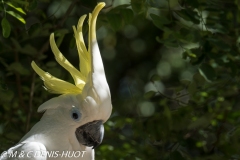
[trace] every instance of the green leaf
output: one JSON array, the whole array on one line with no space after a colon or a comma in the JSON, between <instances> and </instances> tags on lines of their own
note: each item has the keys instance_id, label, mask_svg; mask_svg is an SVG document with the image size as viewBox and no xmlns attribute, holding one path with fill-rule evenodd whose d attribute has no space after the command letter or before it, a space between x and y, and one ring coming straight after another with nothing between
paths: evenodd
<instances>
[{"instance_id":1,"label":"green leaf","mask_svg":"<svg viewBox=\"0 0 240 160\"><path fill-rule=\"evenodd\" d=\"M207 116L203 116L199 118L195 121L191 123L190 124L188 127L188 129L195 129L201 127L206 127L210 122L210 118Z\"/></svg>"},{"instance_id":2,"label":"green leaf","mask_svg":"<svg viewBox=\"0 0 240 160\"><path fill-rule=\"evenodd\" d=\"M69 46L72 50L75 46L76 48L76 41L74 37L72 37L69 44Z\"/></svg>"},{"instance_id":3,"label":"green leaf","mask_svg":"<svg viewBox=\"0 0 240 160\"><path fill-rule=\"evenodd\" d=\"M189 86L191 83L191 81L185 79L181 79L183 80L180 80L180 83L185 87L189 87Z\"/></svg>"},{"instance_id":4,"label":"green leaf","mask_svg":"<svg viewBox=\"0 0 240 160\"><path fill-rule=\"evenodd\" d=\"M9 90L2 92L1 90L0 95L1 98L0 101L2 103L11 103L9 102L13 99L14 95L14 92L10 90Z\"/></svg>"},{"instance_id":5,"label":"green leaf","mask_svg":"<svg viewBox=\"0 0 240 160\"><path fill-rule=\"evenodd\" d=\"M149 91L144 94L144 98L149 99L155 96L156 92L154 91Z\"/></svg>"},{"instance_id":6,"label":"green leaf","mask_svg":"<svg viewBox=\"0 0 240 160\"><path fill-rule=\"evenodd\" d=\"M122 19L120 15L118 14L109 14L108 13L107 18L111 26L115 31L119 30L122 26Z\"/></svg>"},{"instance_id":7,"label":"green leaf","mask_svg":"<svg viewBox=\"0 0 240 160\"><path fill-rule=\"evenodd\" d=\"M214 80L216 77L216 73L214 69L208 64L207 63L203 63L199 68L199 71L202 76L208 81L210 82Z\"/></svg>"},{"instance_id":8,"label":"green leaf","mask_svg":"<svg viewBox=\"0 0 240 160\"><path fill-rule=\"evenodd\" d=\"M151 78L151 81L160 81L161 79L159 75L154 74Z\"/></svg>"},{"instance_id":9,"label":"green leaf","mask_svg":"<svg viewBox=\"0 0 240 160\"><path fill-rule=\"evenodd\" d=\"M231 76L234 77L237 75L238 75L238 68L235 62L234 61L230 61L230 62L226 64L226 67L230 68L231 72Z\"/></svg>"},{"instance_id":10,"label":"green leaf","mask_svg":"<svg viewBox=\"0 0 240 160\"><path fill-rule=\"evenodd\" d=\"M15 48L18 50L22 50L22 48L18 41L16 39L12 38L11 39L12 43L13 43Z\"/></svg>"},{"instance_id":11,"label":"green leaf","mask_svg":"<svg viewBox=\"0 0 240 160\"><path fill-rule=\"evenodd\" d=\"M195 48L191 49L186 49L185 53L184 51L183 54L183 58L185 59L189 58L191 63L194 65L197 64L201 63L204 58L205 55L203 54L200 48Z\"/></svg>"},{"instance_id":12,"label":"green leaf","mask_svg":"<svg viewBox=\"0 0 240 160\"><path fill-rule=\"evenodd\" d=\"M25 68L24 68L22 64L18 62L15 62L11 64L10 65L8 69L12 71L16 72L22 75L28 75L29 74L29 70L28 70Z\"/></svg>"},{"instance_id":13,"label":"green leaf","mask_svg":"<svg viewBox=\"0 0 240 160\"><path fill-rule=\"evenodd\" d=\"M0 92L3 91L7 91L8 89L8 88L7 84L3 81L2 77L0 77Z\"/></svg>"},{"instance_id":14,"label":"green leaf","mask_svg":"<svg viewBox=\"0 0 240 160\"><path fill-rule=\"evenodd\" d=\"M52 68L57 66L57 63L54 61L50 61L46 63L46 66Z\"/></svg>"},{"instance_id":15,"label":"green leaf","mask_svg":"<svg viewBox=\"0 0 240 160\"><path fill-rule=\"evenodd\" d=\"M30 4L28 8L30 10L34 10L37 6L37 0L33 0Z\"/></svg>"},{"instance_id":16,"label":"green leaf","mask_svg":"<svg viewBox=\"0 0 240 160\"><path fill-rule=\"evenodd\" d=\"M55 33L55 36L58 37L58 38L56 42L57 46L59 47L61 44L66 34L69 33L69 30L65 29L59 29L61 30L57 30Z\"/></svg>"},{"instance_id":17,"label":"green leaf","mask_svg":"<svg viewBox=\"0 0 240 160\"><path fill-rule=\"evenodd\" d=\"M3 37L8 38L11 32L11 26L7 19L4 17L1 22L2 29Z\"/></svg>"},{"instance_id":18,"label":"green leaf","mask_svg":"<svg viewBox=\"0 0 240 160\"><path fill-rule=\"evenodd\" d=\"M164 27L165 24L169 24L171 22L169 20L164 17L161 17L154 14L150 14L150 18L151 17L153 22L155 26L162 30L165 30L166 27Z\"/></svg>"},{"instance_id":19,"label":"green leaf","mask_svg":"<svg viewBox=\"0 0 240 160\"><path fill-rule=\"evenodd\" d=\"M61 44L65 36L65 34L63 34L60 36L59 37L56 42L56 45L59 47Z\"/></svg>"},{"instance_id":20,"label":"green leaf","mask_svg":"<svg viewBox=\"0 0 240 160\"><path fill-rule=\"evenodd\" d=\"M37 49L32 46L33 45L28 44L27 45L23 47L20 51L21 53L33 56L37 54L38 53Z\"/></svg>"},{"instance_id":21,"label":"green leaf","mask_svg":"<svg viewBox=\"0 0 240 160\"><path fill-rule=\"evenodd\" d=\"M171 38L165 39L160 39L160 37L156 37L156 39L159 43L163 43L166 47L174 48L179 47L178 43L174 40L176 39L169 39Z\"/></svg>"},{"instance_id":22,"label":"green leaf","mask_svg":"<svg viewBox=\"0 0 240 160\"><path fill-rule=\"evenodd\" d=\"M29 2L25 1L17 0L10 0L12 1L19 4L24 5L29 5Z\"/></svg>"},{"instance_id":23,"label":"green leaf","mask_svg":"<svg viewBox=\"0 0 240 160\"><path fill-rule=\"evenodd\" d=\"M164 25L169 24L172 22L164 16L159 16L154 14L150 14L150 16L152 19L154 23L155 25L155 23L158 24Z\"/></svg>"},{"instance_id":24,"label":"green leaf","mask_svg":"<svg viewBox=\"0 0 240 160\"><path fill-rule=\"evenodd\" d=\"M195 94L197 90L197 86L194 80L188 87L188 91L191 95Z\"/></svg>"},{"instance_id":25,"label":"green leaf","mask_svg":"<svg viewBox=\"0 0 240 160\"><path fill-rule=\"evenodd\" d=\"M166 116L169 121L172 119L172 115L171 111L168 106L164 106L164 110L163 114Z\"/></svg>"},{"instance_id":26,"label":"green leaf","mask_svg":"<svg viewBox=\"0 0 240 160\"><path fill-rule=\"evenodd\" d=\"M225 39L221 39L217 38L219 39L215 38L207 38L207 40L221 50L228 52L231 50L231 46L227 43L226 43Z\"/></svg>"},{"instance_id":27,"label":"green leaf","mask_svg":"<svg viewBox=\"0 0 240 160\"><path fill-rule=\"evenodd\" d=\"M13 8L21 13L26 15L26 14L23 10L23 9L15 6L11 3L10 2L6 2L6 4Z\"/></svg>"},{"instance_id":28,"label":"green leaf","mask_svg":"<svg viewBox=\"0 0 240 160\"><path fill-rule=\"evenodd\" d=\"M6 12L14 17L24 24L26 24L26 20L25 22L24 18L22 18L22 16L17 13L16 13L12 11L6 11Z\"/></svg>"},{"instance_id":29,"label":"green leaf","mask_svg":"<svg viewBox=\"0 0 240 160\"><path fill-rule=\"evenodd\" d=\"M131 4L133 11L137 13L137 14L144 13L146 11L144 1L146 0L131 0Z\"/></svg>"},{"instance_id":30,"label":"green leaf","mask_svg":"<svg viewBox=\"0 0 240 160\"><path fill-rule=\"evenodd\" d=\"M134 17L133 11L130 9L122 9L120 10L121 12L120 13L122 16L125 23L126 24L127 24L131 23Z\"/></svg>"},{"instance_id":31,"label":"green leaf","mask_svg":"<svg viewBox=\"0 0 240 160\"><path fill-rule=\"evenodd\" d=\"M132 5L128 4L125 4L121 5L114 7L115 8L110 11L117 9L117 10L120 9L126 9L130 7Z\"/></svg>"},{"instance_id":32,"label":"green leaf","mask_svg":"<svg viewBox=\"0 0 240 160\"><path fill-rule=\"evenodd\" d=\"M60 29L56 31L55 30L55 34L56 38L57 36L61 36L61 35L69 33L69 30L67 29Z\"/></svg>"},{"instance_id":33,"label":"green leaf","mask_svg":"<svg viewBox=\"0 0 240 160\"><path fill-rule=\"evenodd\" d=\"M178 15L182 18L187 21L190 21L194 23L194 24L198 24L200 23L199 16L197 12L190 9L184 9L180 11L175 12L178 14L176 15Z\"/></svg>"},{"instance_id":34,"label":"green leaf","mask_svg":"<svg viewBox=\"0 0 240 160\"><path fill-rule=\"evenodd\" d=\"M196 73L193 77L193 79L198 86L203 86L205 83L206 82L204 78L200 73Z\"/></svg>"},{"instance_id":35,"label":"green leaf","mask_svg":"<svg viewBox=\"0 0 240 160\"><path fill-rule=\"evenodd\" d=\"M8 68L9 65L4 61L6 60L0 57L0 65L1 63L4 67Z\"/></svg>"},{"instance_id":36,"label":"green leaf","mask_svg":"<svg viewBox=\"0 0 240 160\"><path fill-rule=\"evenodd\" d=\"M50 68L49 67L48 72L57 77L60 77L62 72L60 68L54 67L55 68Z\"/></svg>"}]
</instances>

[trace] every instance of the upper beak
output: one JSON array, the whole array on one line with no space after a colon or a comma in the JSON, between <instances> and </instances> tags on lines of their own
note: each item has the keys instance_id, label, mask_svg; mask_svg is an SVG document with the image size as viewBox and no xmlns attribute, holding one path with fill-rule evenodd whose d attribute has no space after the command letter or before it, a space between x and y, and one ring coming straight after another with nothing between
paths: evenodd
<instances>
[{"instance_id":1,"label":"upper beak","mask_svg":"<svg viewBox=\"0 0 240 160\"><path fill-rule=\"evenodd\" d=\"M77 128L75 132L77 138L80 144L81 142L81 144L89 147L93 146L93 149L97 147L102 142L104 133L103 121L102 120L98 120L96 121L90 122L83 125Z\"/></svg>"}]
</instances>

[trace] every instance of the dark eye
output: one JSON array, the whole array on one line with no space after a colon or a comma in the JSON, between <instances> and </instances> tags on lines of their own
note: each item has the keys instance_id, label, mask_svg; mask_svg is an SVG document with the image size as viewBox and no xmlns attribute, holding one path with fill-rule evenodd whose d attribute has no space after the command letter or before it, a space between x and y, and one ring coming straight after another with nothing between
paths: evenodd
<instances>
[{"instance_id":1,"label":"dark eye","mask_svg":"<svg viewBox=\"0 0 240 160\"><path fill-rule=\"evenodd\" d=\"M79 110L79 109L74 106L72 106L71 113L71 118L76 121L80 120L81 116L81 114Z\"/></svg>"},{"instance_id":2,"label":"dark eye","mask_svg":"<svg viewBox=\"0 0 240 160\"><path fill-rule=\"evenodd\" d=\"M76 120L77 120L79 116L78 115L77 113L72 113L72 118Z\"/></svg>"}]
</instances>

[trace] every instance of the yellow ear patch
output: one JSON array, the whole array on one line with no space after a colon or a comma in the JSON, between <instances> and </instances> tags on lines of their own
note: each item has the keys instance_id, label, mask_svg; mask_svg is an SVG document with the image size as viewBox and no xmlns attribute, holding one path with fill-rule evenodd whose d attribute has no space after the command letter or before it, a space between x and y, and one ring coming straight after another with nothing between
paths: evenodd
<instances>
[{"instance_id":1,"label":"yellow ear patch","mask_svg":"<svg viewBox=\"0 0 240 160\"><path fill-rule=\"evenodd\" d=\"M86 15L81 16L78 23L77 28L73 26L74 35L76 40L76 43L80 61L80 70L76 69L63 55L59 50L55 42L54 36L54 32L50 36L50 45L53 52L55 56L57 62L63 67L70 73L74 80L75 85L68 82L55 77L39 68L34 61L30 64L34 70L42 79L44 81L45 89L52 93L61 94L69 94L67 93L75 94L79 94L82 92L83 88L88 81L89 81L88 76L91 71L92 73L92 66L91 53L90 49L92 48L91 46L94 41L96 41L96 20L99 13L101 9L106 5L103 1L96 6L93 12L89 16L89 33L88 37L89 41L89 46L87 50L83 37L82 30L83 23L86 17Z\"/></svg>"}]
</instances>

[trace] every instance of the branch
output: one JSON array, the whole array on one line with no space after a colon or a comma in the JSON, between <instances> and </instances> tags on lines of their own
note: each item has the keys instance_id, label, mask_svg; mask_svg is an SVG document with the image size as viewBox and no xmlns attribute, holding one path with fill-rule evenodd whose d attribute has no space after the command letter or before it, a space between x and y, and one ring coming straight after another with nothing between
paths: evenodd
<instances>
[{"instance_id":1,"label":"branch","mask_svg":"<svg viewBox=\"0 0 240 160\"><path fill-rule=\"evenodd\" d=\"M68 9L67 9L66 13L63 18L61 22L60 22L58 26L60 26L61 27L64 23L68 17L71 13L74 8L76 3L77 3L77 0L76 0L72 1L72 2Z\"/></svg>"},{"instance_id":2,"label":"branch","mask_svg":"<svg viewBox=\"0 0 240 160\"><path fill-rule=\"evenodd\" d=\"M28 112L27 119L26 123L25 132L28 132L30 127L30 122L32 113L33 101L34 94L35 84L36 73L34 72L32 76L31 84L30 93L29 103ZM47 51L49 47L49 40L45 42L38 53L37 53L33 59L38 60L39 55L40 55Z\"/></svg>"},{"instance_id":3,"label":"branch","mask_svg":"<svg viewBox=\"0 0 240 160\"><path fill-rule=\"evenodd\" d=\"M34 56L33 60L37 60L37 59L39 56L40 55L47 51L49 46L49 40L47 40L42 47L38 53Z\"/></svg>"},{"instance_id":4,"label":"branch","mask_svg":"<svg viewBox=\"0 0 240 160\"><path fill-rule=\"evenodd\" d=\"M177 99L178 97L173 98L166 95L160 92L157 88L156 83L155 85L154 81L151 81L155 87L157 91L157 93L158 93L163 97L171 101L174 101L178 103L179 106L181 102L183 104L185 105L189 105L188 104L184 102Z\"/></svg>"},{"instance_id":5,"label":"branch","mask_svg":"<svg viewBox=\"0 0 240 160\"><path fill-rule=\"evenodd\" d=\"M218 144L220 139L220 137L221 136L223 129L224 131L224 125L226 122L227 117L228 113L228 111L225 111L224 113L224 117L221 125L216 132L216 138L217 138L215 142L213 143L211 148L210 151L211 153Z\"/></svg>"},{"instance_id":6,"label":"branch","mask_svg":"<svg viewBox=\"0 0 240 160\"><path fill-rule=\"evenodd\" d=\"M35 83L35 79L36 75L37 74L33 73L32 78L30 92L29 105L27 118L25 132L28 132L29 131L30 121L32 113L32 109L33 105L32 103L34 94Z\"/></svg>"},{"instance_id":7,"label":"branch","mask_svg":"<svg viewBox=\"0 0 240 160\"><path fill-rule=\"evenodd\" d=\"M16 80L17 87L19 100L20 105L25 107L24 100L23 99L23 95L21 85L21 78L19 73L15 72ZM14 57L15 55L14 59L15 57L15 62L19 62L19 58L18 53L17 51L14 51Z\"/></svg>"}]
</instances>

